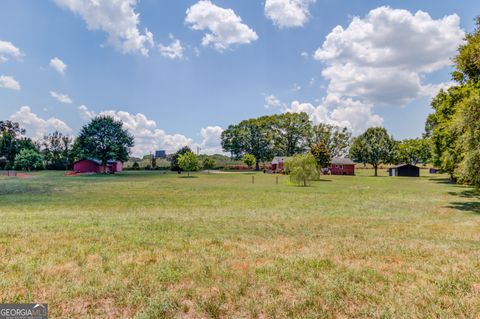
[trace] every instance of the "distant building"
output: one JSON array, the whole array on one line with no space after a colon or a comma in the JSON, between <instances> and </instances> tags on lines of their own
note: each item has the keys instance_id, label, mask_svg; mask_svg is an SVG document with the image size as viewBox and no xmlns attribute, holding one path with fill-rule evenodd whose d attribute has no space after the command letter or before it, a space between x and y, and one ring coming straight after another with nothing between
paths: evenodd
<instances>
[{"instance_id":1,"label":"distant building","mask_svg":"<svg viewBox=\"0 0 480 319\"><path fill-rule=\"evenodd\" d=\"M329 169L330 170L330 174L335 175L355 175L355 164L351 159L347 158L332 158Z\"/></svg>"},{"instance_id":2,"label":"distant building","mask_svg":"<svg viewBox=\"0 0 480 319\"><path fill-rule=\"evenodd\" d=\"M285 162L291 157L284 157L276 156L278 157L274 157L271 163L271 171L273 171L275 173L281 173L284 171L285 167Z\"/></svg>"},{"instance_id":3,"label":"distant building","mask_svg":"<svg viewBox=\"0 0 480 319\"><path fill-rule=\"evenodd\" d=\"M81 160L74 163L74 173L102 173L103 171L102 162L97 159L84 159L86 160ZM119 161L108 160L106 167L106 173L112 173L121 172L123 169L123 163Z\"/></svg>"},{"instance_id":4,"label":"distant building","mask_svg":"<svg viewBox=\"0 0 480 319\"><path fill-rule=\"evenodd\" d=\"M420 168L414 165L410 164L402 164L389 168L389 175L392 176L398 176L415 177L419 177L420 175Z\"/></svg>"},{"instance_id":5,"label":"distant building","mask_svg":"<svg viewBox=\"0 0 480 319\"><path fill-rule=\"evenodd\" d=\"M155 153L155 158L159 158L164 159L167 157L166 151L164 150L157 150Z\"/></svg>"}]
</instances>

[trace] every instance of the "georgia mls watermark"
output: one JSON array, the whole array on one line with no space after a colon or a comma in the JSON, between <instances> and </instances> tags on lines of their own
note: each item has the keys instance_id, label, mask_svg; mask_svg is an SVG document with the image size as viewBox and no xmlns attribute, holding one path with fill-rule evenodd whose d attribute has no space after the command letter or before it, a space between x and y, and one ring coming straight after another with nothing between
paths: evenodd
<instances>
[{"instance_id":1,"label":"georgia mls watermark","mask_svg":"<svg viewBox=\"0 0 480 319\"><path fill-rule=\"evenodd\" d=\"M0 304L0 319L48 319L48 304Z\"/></svg>"}]
</instances>

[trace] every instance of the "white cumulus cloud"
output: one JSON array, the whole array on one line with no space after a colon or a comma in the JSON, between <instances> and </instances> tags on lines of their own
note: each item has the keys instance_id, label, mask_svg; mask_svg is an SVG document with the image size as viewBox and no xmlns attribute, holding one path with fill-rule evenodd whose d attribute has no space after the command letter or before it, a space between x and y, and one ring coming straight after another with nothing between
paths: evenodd
<instances>
[{"instance_id":1,"label":"white cumulus cloud","mask_svg":"<svg viewBox=\"0 0 480 319\"><path fill-rule=\"evenodd\" d=\"M265 5L264 11L267 18L273 21L274 25L280 28L301 27L309 20L310 15L309 10L309 6L317 0L266 0Z\"/></svg>"},{"instance_id":2,"label":"white cumulus cloud","mask_svg":"<svg viewBox=\"0 0 480 319\"><path fill-rule=\"evenodd\" d=\"M241 18L231 9L220 8L208 0L201 0L187 9L185 22L190 25L193 30L208 30L202 40L202 45L207 46L211 45L219 51L223 51L236 44L248 44L258 39L257 33L247 25L243 23Z\"/></svg>"},{"instance_id":3,"label":"white cumulus cloud","mask_svg":"<svg viewBox=\"0 0 480 319\"><path fill-rule=\"evenodd\" d=\"M348 98L342 98L334 95L330 95L322 100L320 104L316 106L310 103L302 103L298 101L293 101L290 106L282 110L285 112L298 113L303 112L307 113L314 124L325 123L342 127L346 127L356 134L363 132L366 128L374 126L382 126L383 120L379 115L373 114L373 107L371 104L367 104Z\"/></svg>"},{"instance_id":4,"label":"white cumulus cloud","mask_svg":"<svg viewBox=\"0 0 480 319\"><path fill-rule=\"evenodd\" d=\"M365 18L355 17L347 27L337 26L328 35L322 46L316 50L314 55L315 59L325 62L327 66L321 74L329 81L328 93L343 96L359 98L369 103L389 105L405 105L424 93L422 79L424 75L451 65L451 59L454 55L465 34L460 27L460 18L455 14L447 16L441 19L433 19L427 12L419 11L414 14L406 10L394 9L387 7L380 7L370 11Z\"/></svg>"},{"instance_id":5,"label":"white cumulus cloud","mask_svg":"<svg viewBox=\"0 0 480 319\"><path fill-rule=\"evenodd\" d=\"M170 39L173 41L168 45L159 44L159 50L161 55L170 59L182 59L183 57L184 52L184 48L182 45L180 40L176 39L171 35L170 34Z\"/></svg>"},{"instance_id":6,"label":"white cumulus cloud","mask_svg":"<svg viewBox=\"0 0 480 319\"><path fill-rule=\"evenodd\" d=\"M26 135L37 139L41 138L45 135L57 131L64 133L71 133L72 129L64 122L58 118L54 118L42 119L36 114L32 112L30 106L22 106L19 110L10 116L10 120L17 122L24 128L26 129Z\"/></svg>"},{"instance_id":7,"label":"white cumulus cloud","mask_svg":"<svg viewBox=\"0 0 480 319\"><path fill-rule=\"evenodd\" d=\"M54 0L58 5L71 11L81 16L86 23L88 29L93 31L100 30L108 33L107 43L121 52L125 54L138 53L147 56L149 52L149 48L153 46L153 34L146 29L142 33L138 28L140 21L139 14L134 11L135 7L138 1L136 0Z\"/></svg>"},{"instance_id":8,"label":"white cumulus cloud","mask_svg":"<svg viewBox=\"0 0 480 319\"><path fill-rule=\"evenodd\" d=\"M0 63L8 61L10 57L11 58L20 59L23 55L19 48L18 48L10 42L6 41L0 40Z\"/></svg>"},{"instance_id":9,"label":"white cumulus cloud","mask_svg":"<svg viewBox=\"0 0 480 319\"><path fill-rule=\"evenodd\" d=\"M216 154L222 154L224 153L221 146L221 135L223 131L223 128L216 126L209 126L201 129L200 134L202 138L202 142L199 146L202 154L207 154L211 155Z\"/></svg>"},{"instance_id":10,"label":"white cumulus cloud","mask_svg":"<svg viewBox=\"0 0 480 319\"><path fill-rule=\"evenodd\" d=\"M20 90L21 88L20 83L11 76L0 75L0 88L10 89L15 90Z\"/></svg>"},{"instance_id":11,"label":"white cumulus cloud","mask_svg":"<svg viewBox=\"0 0 480 319\"><path fill-rule=\"evenodd\" d=\"M265 97L265 103L264 107L268 109L269 108L277 108L281 106L282 106L282 104L280 100L277 97L273 95L269 95Z\"/></svg>"},{"instance_id":12,"label":"white cumulus cloud","mask_svg":"<svg viewBox=\"0 0 480 319\"><path fill-rule=\"evenodd\" d=\"M65 64L62 60L57 57L55 57L51 59L49 65L59 73L63 75L64 75L67 68L67 64Z\"/></svg>"},{"instance_id":13,"label":"white cumulus cloud","mask_svg":"<svg viewBox=\"0 0 480 319\"><path fill-rule=\"evenodd\" d=\"M59 93L54 91L50 91L50 95L58 101L62 103L69 104L73 103L72 102L71 98L67 95L62 93Z\"/></svg>"}]
</instances>

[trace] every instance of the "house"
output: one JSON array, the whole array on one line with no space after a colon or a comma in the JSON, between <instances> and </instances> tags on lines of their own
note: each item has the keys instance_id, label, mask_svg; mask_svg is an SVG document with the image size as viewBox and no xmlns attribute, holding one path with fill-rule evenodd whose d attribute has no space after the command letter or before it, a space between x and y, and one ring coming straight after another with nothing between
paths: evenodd
<instances>
[{"instance_id":1,"label":"house","mask_svg":"<svg viewBox=\"0 0 480 319\"><path fill-rule=\"evenodd\" d=\"M355 164L351 159L347 158L332 158L329 169L331 175L355 175Z\"/></svg>"},{"instance_id":2,"label":"house","mask_svg":"<svg viewBox=\"0 0 480 319\"><path fill-rule=\"evenodd\" d=\"M97 159L84 159L74 163L74 173L102 173L103 171L102 162ZM123 169L123 163L119 161L107 160L106 173L111 173L121 172Z\"/></svg>"},{"instance_id":3,"label":"house","mask_svg":"<svg viewBox=\"0 0 480 319\"><path fill-rule=\"evenodd\" d=\"M414 165L410 164L402 164L392 167L390 167L388 171L390 176L400 176L415 177L419 177L420 175L420 168Z\"/></svg>"},{"instance_id":4,"label":"house","mask_svg":"<svg viewBox=\"0 0 480 319\"><path fill-rule=\"evenodd\" d=\"M157 150L155 153L155 158L159 158L164 159L167 157L166 152L165 150Z\"/></svg>"},{"instance_id":5,"label":"house","mask_svg":"<svg viewBox=\"0 0 480 319\"><path fill-rule=\"evenodd\" d=\"M278 157L274 157L271 164L271 171L274 173L281 173L283 172L285 167L285 163L291 157L284 157L276 156Z\"/></svg>"}]
</instances>

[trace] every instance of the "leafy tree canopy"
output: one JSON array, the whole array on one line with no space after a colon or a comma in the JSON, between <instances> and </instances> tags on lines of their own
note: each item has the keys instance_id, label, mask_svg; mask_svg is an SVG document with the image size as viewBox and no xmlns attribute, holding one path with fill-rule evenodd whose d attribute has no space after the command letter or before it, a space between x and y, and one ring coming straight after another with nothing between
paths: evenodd
<instances>
[{"instance_id":1,"label":"leafy tree canopy","mask_svg":"<svg viewBox=\"0 0 480 319\"><path fill-rule=\"evenodd\" d=\"M182 170L180 166L179 165L178 160L179 156L180 156L187 153L192 153L191 149L187 146L184 146L174 154L172 155L170 160L171 162L171 170L174 171L180 171Z\"/></svg>"},{"instance_id":2,"label":"leafy tree canopy","mask_svg":"<svg viewBox=\"0 0 480 319\"><path fill-rule=\"evenodd\" d=\"M108 160L128 161L130 148L134 146L134 137L125 129L123 129L123 123L110 116L100 116L91 120L91 122L82 128L74 146L77 159L90 158L96 158L102 161L103 171L106 172L106 165Z\"/></svg>"},{"instance_id":3,"label":"leafy tree canopy","mask_svg":"<svg viewBox=\"0 0 480 319\"><path fill-rule=\"evenodd\" d=\"M322 141L318 143L311 146L311 153L315 159L318 170L321 172L321 169L329 166L331 161L331 154L329 150L324 143Z\"/></svg>"},{"instance_id":4,"label":"leafy tree canopy","mask_svg":"<svg viewBox=\"0 0 480 319\"><path fill-rule=\"evenodd\" d=\"M256 163L256 159L254 155L250 154L245 154L242 158L242 160L245 164L246 165L251 168Z\"/></svg>"},{"instance_id":5,"label":"leafy tree canopy","mask_svg":"<svg viewBox=\"0 0 480 319\"><path fill-rule=\"evenodd\" d=\"M187 152L183 154L181 154L178 158L178 164L181 169L185 171L187 171L188 176L189 176L191 171L195 171L198 170L198 159L196 155L192 152Z\"/></svg>"},{"instance_id":6,"label":"leafy tree canopy","mask_svg":"<svg viewBox=\"0 0 480 319\"><path fill-rule=\"evenodd\" d=\"M367 129L367 131L354 139L350 152L351 158L355 161L367 164L371 164L375 170L375 176L378 176L378 167L381 163L386 164L392 163L394 159L396 142L388 133L385 128L377 127Z\"/></svg>"},{"instance_id":7,"label":"leafy tree canopy","mask_svg":"<svg viewBox=\"0 0 480 319\"><path fill-rule=\"evenodd\" d=\"M406 163L416 165L419 163L425 164L429 162L431 158L431 144L429 139L423 138L418 138L416 139L406 139L398 143L398 163Z\"/></svg>"},{"instance_id":8,"label":"leafy tree canopy","mask_svg":"<svg viewBox=\"0 0 480 319\"><path fill-rule=\"evenodd\" d=\"M324 123L321 123L312 127L312 131L309 138L309 145L313 145L323 143L330 152L332 157L347 157L351 141L352 134L347 128L343 128Z\"/></svg>"},{"instance_id":9,"label":"leafy tree canopy","mask_svg":"<svg viewBox=\"0 0 480 319\"><path fill-rule=\"evenodd\" d=\"M41 155L35 150L29 149L23 149L16 155L15 160L15 167L18 169L30 171L30 170L39 169L43 167L43 159Z\"/></svg>"}]
</instances>

